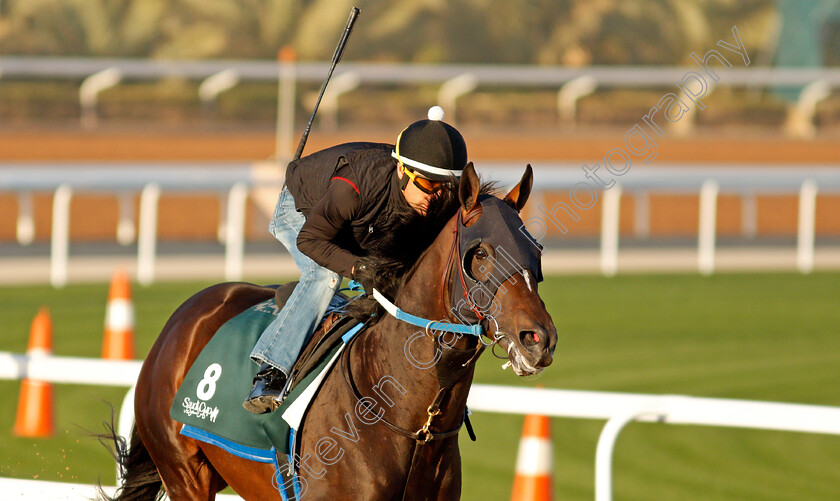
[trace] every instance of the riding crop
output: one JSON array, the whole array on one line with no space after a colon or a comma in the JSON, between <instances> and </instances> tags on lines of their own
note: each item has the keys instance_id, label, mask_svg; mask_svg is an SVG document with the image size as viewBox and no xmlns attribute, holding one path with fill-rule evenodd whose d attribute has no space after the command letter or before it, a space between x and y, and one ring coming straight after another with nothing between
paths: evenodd
<instances>
[{"instance_id":1,"label":"riding crop","mask_svg":"<svg viewBox=\"0 0 840 501\"><path fill-rule=\"evenodd\" d=\"M360 12L359 8L353 6L344 31L333 56L330 68L326 78L322 86L311 116L308 122L301 138L296 152L294 156L294 160L298 160L301 156L320 103L324 95L328 83L336 66L340 60L356 19Z\"/></svg>"}]
</instances>

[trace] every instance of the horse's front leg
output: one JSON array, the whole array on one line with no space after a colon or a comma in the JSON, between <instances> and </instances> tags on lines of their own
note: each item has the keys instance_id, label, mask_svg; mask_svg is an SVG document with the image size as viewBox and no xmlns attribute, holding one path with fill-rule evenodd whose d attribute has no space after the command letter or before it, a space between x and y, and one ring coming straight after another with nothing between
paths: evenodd
<instances>
[{"instance_id":1,"label":"horse's front leg","mask_svg":"<svg viewBox=\"0 0 840 501\"><path fill-rule=\"evenodd\" d=\"M409 484L406 488L405 501L446 501L459 500L461 495L461 462L457 436L456 436L431 445L433 454L420 464L416 465L408 480Z\"/></svg>"}]
</instances>

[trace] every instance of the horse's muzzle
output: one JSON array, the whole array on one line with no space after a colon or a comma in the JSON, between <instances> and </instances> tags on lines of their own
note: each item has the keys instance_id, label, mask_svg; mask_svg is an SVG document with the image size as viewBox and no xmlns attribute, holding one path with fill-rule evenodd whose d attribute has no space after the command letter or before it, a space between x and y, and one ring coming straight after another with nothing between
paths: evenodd
<instances>
[{"instance_id":1,"label":"horse's muzzle","mask_svg":"<svg viewBox=\"0 0 840 501\"><path fill-rule=\"evenodd\" d=\"M552 326L550 330L540 326L534 326L519 331L518 340L520 345L528 354L522 353L529 358L530 363L533 367L542 369L549 366L553 360L553 354L556 342L556 332Z\"/></svg>"}]
</instances>

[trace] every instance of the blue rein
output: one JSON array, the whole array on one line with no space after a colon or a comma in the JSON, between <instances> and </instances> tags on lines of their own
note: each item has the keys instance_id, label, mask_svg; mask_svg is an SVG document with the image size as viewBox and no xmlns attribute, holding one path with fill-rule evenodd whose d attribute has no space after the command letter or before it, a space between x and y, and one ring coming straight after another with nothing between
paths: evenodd
<instances>
[{"instance_id":1,"label":"blue rein","mask_svg":"<svg viewBox=\"0 0 840 501\"><path fill-rule=\"evenodd\" d=\"M386 311L397 319L411 324L417 326L425 328L427 332L432 331L440 331L471 335L479 337L484 333L484 329L480 324L470 325L464 325L454 324L450 322L440 322L422 318L405 312L391 302L375 289L371 291L376 300Z\"/></svg>"}]
</instances>

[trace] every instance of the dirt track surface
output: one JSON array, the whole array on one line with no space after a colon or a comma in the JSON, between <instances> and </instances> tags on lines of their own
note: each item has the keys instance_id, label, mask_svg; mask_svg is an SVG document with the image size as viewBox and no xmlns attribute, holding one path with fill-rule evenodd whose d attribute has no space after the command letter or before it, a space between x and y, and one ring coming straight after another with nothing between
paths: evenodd
<instances>
[{"instance_id":1,"label":"dirt track surface","mask_svg":"<svg viewBox=\"0 0 840 501\"><path fill-rule=\"evenodd\" d=\"M275 134L268 132L218 132L188 133L168 131L148 132L0 131L0 161L105 160L136 161L150 160L199 161L263 160L273 156L275 148ZM784 164L840 163L840 140L829 138L806 141L793 140L775 136L743 136L723 134L683 139L669 136L667 132L663 138L655 138L658 148L655 162L686 162ZM484 131L465 128L462 132L467 140L471 158L479 160L565 161L599 161L611 148L622 147L627 130L593 133L554 130ZM394 132L386 130L356 130L349 132L328 134L315 130L310 137L306 151L311 152L345 141L394 141Z\"/></svg>"}]
</instances>

